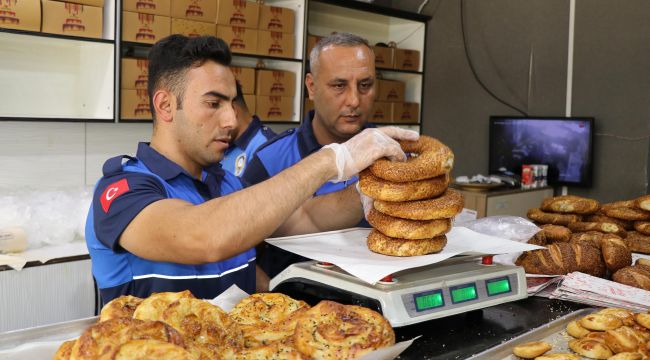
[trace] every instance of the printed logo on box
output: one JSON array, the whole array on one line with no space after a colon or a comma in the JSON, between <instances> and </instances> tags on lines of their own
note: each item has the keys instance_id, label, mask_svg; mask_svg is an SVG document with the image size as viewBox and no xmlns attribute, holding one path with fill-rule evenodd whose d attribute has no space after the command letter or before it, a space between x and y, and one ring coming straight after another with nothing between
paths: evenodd
<instances>
[{"instance_id":1,"label":"printed logo on box","mask_svg":"<svg viewBox=\"0 0 650 360\"><path fill-rule=\"evenodd\" d=\"M17 0L4 0L0 2L0 23L5 24L16 24L16 25L20 23L20 19L16 17L16 12L12 10L17 4Z\"/></svg>"},{"instance_id":2,"label":"printed logo on box","mask_svg":"<svg viewBox=\"0 0 650 360\"><path fill-rule=\"evenodd\" d=\"M65 34L65 32L85 31L85 26L82 21L79 17L79 13L83 13L83 5L69 3L65 3L65 7L66 11L69 15L69 17L65 19L64 23L62 25L62 30Z\"/></svg>"}]
</instances>

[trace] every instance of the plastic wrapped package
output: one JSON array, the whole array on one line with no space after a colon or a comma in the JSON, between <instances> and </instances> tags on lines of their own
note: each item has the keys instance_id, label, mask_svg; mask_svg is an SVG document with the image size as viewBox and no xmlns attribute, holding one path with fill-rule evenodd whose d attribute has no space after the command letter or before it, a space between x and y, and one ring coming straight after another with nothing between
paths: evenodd
<instances>
[{"instance_id":1,"label":"plastic wrapped package","mask_svg":"<svg viewBox=\"0 0 650 360\"><path fill-rule=\"evenodd\" d=\"M62 190L58 189L48 190L34 190L28 189L12 190L0 189L0 229L15 227L20 227L26 231L28 243L28 248L32 249L47 245L63 244L83 239L86 215L92 199L90 192L84 188Z\"/></svg>"}]
</instances>

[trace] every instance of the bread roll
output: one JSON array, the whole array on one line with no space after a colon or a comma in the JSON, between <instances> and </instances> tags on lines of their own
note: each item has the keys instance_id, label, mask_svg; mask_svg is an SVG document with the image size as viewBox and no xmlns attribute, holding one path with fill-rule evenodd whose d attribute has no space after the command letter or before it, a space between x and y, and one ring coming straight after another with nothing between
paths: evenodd
<instances>
[{"instance_id":1,"label":"bread roll","mask_svg":"<svg viewBox=\"0 0 650 360\"><path fill-rule=\"evenodd\" d=\"M581 357L577 355L568 353L555 353L551 354L546 354L535 358L535 360L581 360Z\"/></svg>"},{"instance_id":2,"label":"bread roll","mask_svg":"<svg viewBox=\"0 0 650 360\"><path fill-rule=\"evenodd\" d=\"M569 341L569 348L576 353L582 356L588 357L594 359L606 359L614 355L610 348L605 344L597 340L591 339L575 339Z\"/></svg>"},{"instance_id":3,"label":"bread roll","mask_svg":"<svg viewBox=\"0 0 650 360\"><path fill-rule=\"evenodd\" d=\"M589 330L596 331L603 331L616 329L622 325L622 320L615 316L604 314L593 313L586 316L582 318L578 321L581 326Z\"/></svg>"},{"instance_id":4,"label":"bread roll","mask_svg":"<svg viewBox=\"0 0 650 360\"><path fill-rule=\"evenodd\" d=\"M112 300L104 306L101 310L100 315L99 322L104 321L115 318L125 317L132 318L136 308L140 305L143 300L144 299L128 295L127 295L125 296L121 296Z\"/></svg>"},{"instance_id":5,"label":"bread roll","mask_svg":"<svg viewBox=\"0 0 650 360\"><path fill-rule=\"evenodd\" d=\"M601 250L605 264L608 270L613 273L620 269L632 265L632 256L630 251L623 240L613 235L603 237L601 244Z\"/></svg>"},{"instance_id":6,"label":"bread roll","mask_svg":"<svg viewBox=\"0 0 650 360\"><path fill-rule=\"evenodd\" d=\"M650 235L650 221L635 221L633 225L634 229L638 232L644 235Z\"/></svg>"},{"instance_id":7,"label":"bread roll","mask_svg":"<svg viewBox=\"0 0 650 360\"><path fill-rule=\"evenodd\" d=\"M624 326L634 326L635 324L634 313L628 310L621 308L607 308L596 312L599 314L604 314L613 316L617 317L622 320Z\"/></svg>"},{"instance_id":8,"label":"bread roll","mask_svg":"<svg viewBox=\"0 0 650 360\"><path fill-rule=\"evenodd\" d=\"M545 224L541 226L542 232L543 232L548 243L561 242L569 242L572 232L566 227L558 225L549 224Z\"/></svg>"},{"instance_id":9,"label":"bread roll","mask_svg":"<svg viewBox=\"0 0 650 360\"><path fill-rule=\"evenodd\" d=\"M650 195L644 195L634 200L634 205L641 210L650 211Z\"/></svg>"},{"instance_id":10,"label":"bread roll","mask_svg":"<svg viewBox=\"0 0 650 360\"><path fill-rule=\"evenodd\" d=\"M630 221L618 219L598 214L589 215L584 217L583 221L588 222L612 223L618 225L626 231L633 230L633 223Z\"/></svg>"},{"instance_id":11,"label":"bread roll","mask_svg":"<svg viewBox=\"0 0 650 360\"><path fill-rule=\"evenodd\" d=\"M560 196L544 199L540 207L541 210L550 212L578 214L594 214L600 207L600 203L595 200L572 195L563 195L565 196Z\"/></svg>"},{"instance_id":12,"label":"bread roll","mask_svg":"<svg viewBox=\"0 0 650 360\"><path fill-rule=\"evenodd\" d=\"M626 236L626 232L623 228L616 224L610 223L583 222L574 222L569 224L568 223L568 228L572 231L576 232L597 231L605 233L612 233L624 238Z\"/></svg>"},{"instance_id":13,"label":"bread roll","mask_svg":"<svg viewBox=\"0 0 650 360\"><path fill-rule=\"evenodd\" d=\"M530 238L527 242L529 244L541 246L546 246L548 242L547 241L546 236L544 231L538 231L534 236Z\"/></svg>"},{"instance_id":14,"label":"bread roll","mask_svg":"<svg viewBox=\"0 0 650 360\"><path fill-rule=\"evenodd\" d=\"M650 270L649 270L642 266L629 266L621 269L616 272L612 275L612 280L616 282L635 287L650 291Z\"/></svg>"},{"instance_id":15,"label":"bread roll","mask_svg":"<svg viewBox=\"0 0 650 360\"><path fill-rule=\"evenodd\" d=\"M607 360L642 360L644 357L641 353L635 352L622 352L608 358Z\"/></svg>"},{"instance_id":16,"label":"bread roll","mask_svg":"<svg viewBox=\"0 0 650 360\"><path fill-rule=\"evenodd\" d=\"M632 252L636 252L646 254L650 254L650 236L644 235L639 233L635 231L629 231L624 241L627 246Z\"/></svg>"},{"instance_id":17,"label":"bread roll","mask_svg":"<svg viewBox=\"0 0 650 360\"><path fill-rule=\"evenodd\" d=\"M635 317L636 322L647 329L650 329L650 314L646 313L638 313L634 315Z\"/></svg>"},{"instance_id":18,"label":"bread roll","mask_svg":"<svg viewBox=\"0 0 650 360\"><path fill-rule=\"evenodd\" d=\"M577 320L574 320L569 323L566 328L567 333L571 336L575 338L581 338L592 332L587 329L581 326Z\"/></svg>"},{"instance_id":19,"label":"bread roll","mask_svg":"<svg viewBox=\"0 0 650 360\"><path fill-rule=\"evenodd\" d=\"M650 211L642 210L638 208L634 207L615 207L610 209L605 210L605 214L610 217L616 218L624 220L635 221L646 221L650 220Z\"/></svg>"},{"instance_id":20,"label":"bread roll","mask_svg":"<svg viewBox=\"0 0 650 360\"><path fill-rule=\"evenodd\" d=\"M188 290L180 292L167 292L155 293L142 301L137 307L134 312L133 317L134 318L142 320L161 320L162 314L170 304L182 298L194 298L193 294Z\"/></svg>"},{"instance_id":21,"label":"bread roll","mask_svg":"<svg viewBox=\"0 0 650 360\"><path fill-rule=\"evenodd\" d=\"M639 339L632 329L626 326L622 326L618 328L613 330L607 330L604 335L605 341L609 348L615 353L627 352L631 352L635 351L638 347L640 343Z\"/></svg>"},{"instance_id":22,"label":"bread roll","mask_svg":"<svg viewBox=\"0 0 650 360\"><path fill-rule=\"evenodd\" d=\"M531 359L539 356L543 354L552 349L552 347L549 343L541 341L537 341L535 342L530 342L518 345L513 348L513 354L522 358Z\"/></svg>"},{"instance_id":23,"label":"bread roll","mask_svg":"<svg viewBox=\"0 0 650 360\"><path fill-rule=\"evenodd\" d=\"M559 214L555 213L545 212L537 208L533 208L528 210L527 215L528 218L536 222L543 224L566 225L572 222L581 221L581 216L573 214Z\"/></svg>"}]
</instances>

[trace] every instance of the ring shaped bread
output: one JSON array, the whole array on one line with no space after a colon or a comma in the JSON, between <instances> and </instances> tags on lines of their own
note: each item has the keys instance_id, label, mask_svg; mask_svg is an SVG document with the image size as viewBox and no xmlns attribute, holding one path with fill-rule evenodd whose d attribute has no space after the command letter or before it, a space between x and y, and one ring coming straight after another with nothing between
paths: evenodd
<instances>
[{"instance_id":1,"label":"ring shaped bread","mask_svg":"<svg viewBox=\"0 0 650 360\"><path fill-rule=\"evenodd\" d=\"M390 202L378 200L374 200L374 208L384 214L399 218L417 220L428 220L448 218L452 218L462 210L464 205L464 200L460 192L450 189L448 189L443 195L437 198L423 200L399 202Z\"/></svg>"},{"instance_id":2,"label":"ring shaped bread","mask_svg":"<svg viewBox=\"0 0 650 360\"><path fill-rule=\"evenodd\" d=\"M135 296L125 295L127 296L121 296L112 300L108 303L101 309L99 321L100 322L115 318L124 317L132 318L136 308L142 303L143 299Z\"/></svg>"},{"instance_id":3,"label":"ring shaped bread","mask_svg":"<svg viewBox=\"0 0 650 360\"><path fill-rule=\"evenodd\" d=\"M110 354L114 354L122 344L135 339L149 339L162 341L185 347L182 335L172 327L160 321L146 321L129 318L116 318L95 324L89 328L81 335L72 348L71 359L86 359L111 358Z\"/></svg>"},{"instance_id":4,"label":"ring shaped bread","mask_svg":"<svg viewBox=\"0 0 650 360\"><path fill-rule=\"evenodd\" d=\"M572 222L567 225L570 230L574 232L599 231L599 232L615 234L623 238L626 237L627 232L623 228L616 224L603 222L604 223L592 222Z\"/></svg>"},{"instance_id":5,"label":"ring shaped bread","mask_svg":"<svg viewBox=\"0 0 650 360\"><path fill-rule=\"evenodd\" d=\"M367 220L373 227L389 237L405 239L430 239L447 233L451 228L451 219L415 220L404 219L388 216L372 208L367 216Z\"/></svg>"},{"instance_id":6,"label":"ring shaped bread","mask_svg":"<svg viewBox=\"0 0 650 360\"><path fill-rule=\"evenodd\" d=\"M302 314L310 308L308 304L303 301L293 299L290 297L280 293L257 293L243 299L230 311L230 316L239 326L243 330L246 347L256 347L276 341L283 340L291 336L294 332L297 320ZM260 351L269 351L267 350L260 349Z\"/></svg>"},{"instance_id":7,"label":"ring shaped bread","mask_svg":"<svg viewBox=\"0 0 650 360\"><path fill-rule=\"evenodd\" d=\"M322 301L302 315L298 321L293 338L294 347L307 357L315 359L349 359L358 357L373 350L393 345L395 341L395 334L390 324L382 315L368 308L351 305L344 305L330 301Z\"/></svg>"},{"instance_id":8,"label":"ring shaped bread","mask_svg":"<svg viewBox=\"0 0 650 360\"><path fill-rule=\"evenodd\" d=\"M641 210L650 211L650 195L644 195L634 200L634 205Z\"/></svg>"},{"instance_id":9,"label":"ring shaped bread","mask_svg":"<svg viewBox=\"0 0 650 360\"><path fill-rule=\"evenodd\" d=\"M417 256L440 252L446 244L447 240L445 235L440 236L430 239L402 239L389 237L373 228L367 239L367 245L370 250L376 253L392 256Z\"/></svg>"},{"instance_id":10,"label":"ring shaped bread","mask_svg":"<svg viewBox=\"0 0 650 360\"><path fill-rule=\"evenodd\" d=\"M559 225L545 224L540 226L546 240L551 243L558 242L569 242L572 232L567 227Z\"/></svg>"},{"instance_id":11,"label":"ring shaped bread","mask_svg":"<svg viewBox=\"0 0 650 360\"><path fill-rule=\"evenodd\" d=\"M174 302L182 298L194 298L193 294L188 290L180 292L168 292L154 293L142 301L134 311L133 318L144 320L161 320L162 315L166 308Z\"/></svg>"},{"instance_id":12,"label":"ring shaped bread","mask_svg":"<svg viewBox=\"0 0 650 360\"><path fill-rule=\"evenodd\" d=\"M157 340L147 339L139 339L129 341L119 346L112 359L119 360L138 360L145 359L168 360L192 360L197 359L192 354L182 347L174 344Z\"/></svg>"},{"instance_id":13,"label":"ring shaped bread","mask_svg":"<svg viewBox=\"0 0 650 360\"><path fill-rule=\"evenodd\" d=\"M528 210L527 215L528 218L539 223L544 224L563 225L565 226L572 222L581 221L581 216L573 214L563 214L551 213L545 212L537 208L533 208Z\"/></svg>"},{"instance_id":14,"label":"ring shaped bread","mask_svg":"<svg viewBox=\"0 0 650 360\"><path fill-rule=\"evenodd\" d=\"M552 349L552 347L549 343L541 341L537 341L535 342L530 342L518 345L513 348L513 354L522 358L531 359L542 355L548 351Z\"/></svg>"},{"instance_id":15,"label":"ring shaped bread","mask_svg":"<svg viewBox=\"0 0 650 360\"><path fill-rule=\"evenodd\" d=\"M580 214L582 215L595 213L600 208L600 204L597 200L571 195L563 195L544 199L540 207L541 210L550 212Z\"/></svg>"},{"instance_id":16,"label":"ring shaped bread","mask_svg":"<svg viewBox=\"0 0 650 360\"><path fill-rule=\"evenodd\" d=\"M200 344L207 344L219 346L243 346L243 336L242 332L237 325L222 309L203 300L192 298L181 298L168 306L162 314L161 320L170 325L180 332L186 339L190 339Z\"/></svg>"},{"instance_id":17,"label":"ring shaped bread","mask_svg":"<svg viewBox=\"0 0 650 360\"><path fill-rule=\"evenodd\" d=\"M370 170L366 169L359 174L359 184L361 192L373 199L387 201L409 201L433 198L441 194L447 189L450 179L449 175L445 174L429 179L407 182L392 182L377 177L372 174Z\"/></svg>"},{"instance_id":18,"label":"ring shaped bread","mask_svg":"<svg viewBox=\"0 0 650 360\"><path fill-rule=\"evenodd\" d=\"M445 145L436 139L423 135L416 141L399 141L402 149L405 153L413 153L418 155L409 158L404 162L392 161L385 159L378 160L370 166L371 172L377 177L394 182L402 182L415 181L433 178L450 172L453 166L454 160L453 152Z\"/></svg>"},{"instance_id":19,"label":"ring shaped bread","mask_svg":"<svg viewBox=\"0 0 650 360\"><path fill-rule=\"evenodd\" d=\"M650 221L650 211L640 209L631 207L615 207L613 208L609 208L604 210L605 214L610 217L624 220L635 221Z\"/></svg>"},{"instance_id":20,"label":"ring shaped bread","mask_svg":"<svg viewBox=\"0 0 650 360\"><path fill-rule=\"evenodd\" d=\"M646 235L650 235L650 221L636 221L633 226L636 231L642 234Z\"/></svg>"}]
</instances>

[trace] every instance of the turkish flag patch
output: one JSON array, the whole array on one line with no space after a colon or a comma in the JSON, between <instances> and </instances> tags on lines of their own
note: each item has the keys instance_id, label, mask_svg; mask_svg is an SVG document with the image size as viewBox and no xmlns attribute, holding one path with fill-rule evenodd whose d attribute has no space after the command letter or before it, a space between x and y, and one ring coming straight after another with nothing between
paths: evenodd
<instances>
[{"instance_id":1,"label":"turkish flag patch","mask_svg":"<svg viewBox=\"0 0 650 360\"><path fill-rule=\"evenodd\" d=\"M129 186L126 178L124 178L107 186L101 196L100 202L105 213L108 213L110 206L115 199L121 195L129 191Z\"/></svg>"}]
</instances>

